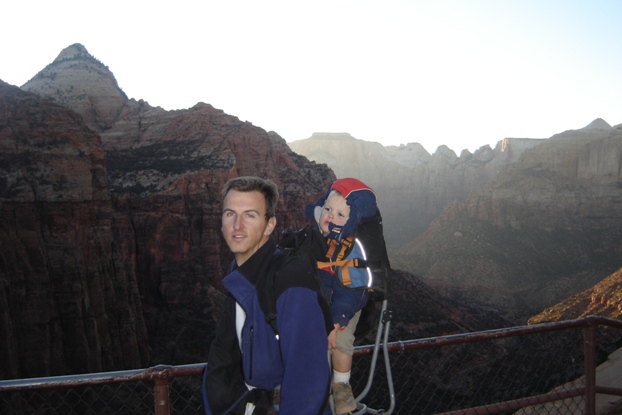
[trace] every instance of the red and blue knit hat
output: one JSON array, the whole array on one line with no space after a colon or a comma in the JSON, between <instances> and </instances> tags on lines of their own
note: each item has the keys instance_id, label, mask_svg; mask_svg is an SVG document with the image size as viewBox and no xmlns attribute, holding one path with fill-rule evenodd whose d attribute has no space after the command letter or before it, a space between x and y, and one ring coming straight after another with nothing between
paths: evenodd
<instances>
[{"instance_id":1,"label":"red and blue knit hat","mask_svg":"<svg viewBox=\"0 0 622 415\"><path fill-rule=\"evenodd\" d=\"M354 234L355 230L361 221L371 218L376 214L377 208L376 196L373 190L360 180L353 178L343 178L333 182L324 196L319 199L316 203L308 204L305 209L305 216L309 219L317 222L320 216L316 217L316 212L317 208L321 209L324 205L332 190L339 192L346 199L346 203L350 206L350 213L349 218L345 225L341 228L341 238L347 237Z\"/></svg>"}]
</instances>

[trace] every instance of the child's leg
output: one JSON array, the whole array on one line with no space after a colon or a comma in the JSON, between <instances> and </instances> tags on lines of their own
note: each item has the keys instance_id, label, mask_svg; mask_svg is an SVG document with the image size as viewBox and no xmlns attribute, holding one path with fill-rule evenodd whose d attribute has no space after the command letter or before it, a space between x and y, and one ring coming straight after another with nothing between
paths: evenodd
<instances>
[{"instance_id":1,"label":"child's leg","mask_svg":"<svg viewBox=\"0 0 622 415\"><path fill-rule=\"evenodd\" d=\"M352 355L354 351L354 334L360 315L360 310L349 322L347 327L343 330L338 331L336 340L337 346L332 352L333 378L333 396L335 404L335 410L336 414L343 414L356 410L356 402L352 392L352 389L349 383L352 364Z\"/></svg>"},{"instance_id":2,"label":"child's leg","mask_svg":"<svg viewBox=\"0 0 622 415\"><path fill-rule=\"evenodd\" d=\"M335 371L343 373L350 372L352 365L352 357L354 350L354 342L355 338L354 334L360 317L361 312L359 309L349 321L347 326L342 330L337 331L336 344L336 349L332 349L332 364Z\"/></svg>"},{"instance_id":3,"label":"child's leg","mask_svg":"<svg viewBox=\"0 0 622 415\"><path fill-rule=\"evenodd\" d=\"M342 352L338 349L334 349L332 352L332 363L334 371L345 373L345 372L349 373L352 367L352 355L347 354ZM349 380L349 378L345 380L340 380L346 384Z\"/></svg>"}]
</instances>

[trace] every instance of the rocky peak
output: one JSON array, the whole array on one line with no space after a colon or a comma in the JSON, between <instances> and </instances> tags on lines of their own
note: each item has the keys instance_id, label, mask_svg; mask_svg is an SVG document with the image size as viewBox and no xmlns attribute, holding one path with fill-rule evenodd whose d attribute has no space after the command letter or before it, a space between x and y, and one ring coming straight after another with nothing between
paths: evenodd
<instances>
[{"instance_id":1,"label":"rocky peak","mask_svg":"<svg viewBox=\"0 0 622 415\"><path fill-rule=\"evenodd\" d=\"M455 163L458 159L457 154L446 145L440 145L437 149L432 155L433 159L439 159L450 164Z\"/></svg>"},{"instance_id":2,"label":"rocky peak","mask_svg":"<svg viewBox=\"0 0 622 415\"><path fill-rule=\"evenodd\" d=\"M53 63L58 63L65 60L93 60L94 58L89 54L87 50L82 44L77 43L68 47L61 51Z\"/></svg>"},{"instance_id":3,"label":"rocky peak","mask_svg":"<svg viewBox=\"0 0 622 415\"><path fill-rule=\"evenodd\" d=\"M423 146L419 143L409 143L405 145L395 146L387 146L385 149L390 158L399 164L405 167L415 167L420 164L428 162L431 156Z\"/></svg>"},{"instance_id":4,"label":"rocky peak","mask_svg":"<svg viewBox=\"0 0 622 415\"><path fill-rule=\"evenodd\" d=\"M114 76L108 68L90 54L82 44L73 44L62 51L55 60L22 86L22 90L33 92L39 95L47 96L57 103L77 112L83 116L88 126L96 131L101 132L111 128L118 118L128 99L125 93L120 89Z\"/></svg>"},{"instance_id":5,"label":"rocky peak","mask_svg":"<svg viewBox=\"0 0 622 415\"><path fill-rule=\"evenodd\" d=\"M329 140L333 141L340 140L352 141L357 139L345 132L338 133L326 132L317 132L312 134L311 139L320 140Z\"/></svg>"},{"instance_id":6,"label":"rocky peak","mask_svg":"<svg viewBox=\"0 0 622 415\"><path fill-rule=\"evenodd\" d=\"M604 120L600 118L597 118L589 124L581 129L582 130L590 130L597 129L608 130L612 129L611 125L610 125Z\"/></svg>"}]
</instances>

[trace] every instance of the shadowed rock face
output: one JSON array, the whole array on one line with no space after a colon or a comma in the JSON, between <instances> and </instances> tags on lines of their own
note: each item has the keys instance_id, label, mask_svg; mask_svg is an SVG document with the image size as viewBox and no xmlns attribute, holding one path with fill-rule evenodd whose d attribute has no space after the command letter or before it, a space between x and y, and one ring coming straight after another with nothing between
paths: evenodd
<instances>
[{"instance_id":1,"label":"shadowed rock face","mask_svg":"<svg viewBox=\"0 0 622 415\"><path fill-rule=\"evenodd\" d=\"M2 284L0 292L0 378L11 378L119 369L143 366L148 362L149 355L140 297L134 271L124 263L117 241L113 238L114 214L106 177L105 154L98 135L85 126L80 116L62 107L0 81L0 233L0 280Z\"/></svg>"},{"instance_id":2,"label":"shadowed rock face","mask_svg":"<svg viewBox=\"0 0 622 415\"><path fill-rule=\"evenodd\" d=\"M191 109L168 112L125 97L108 69L91 57L81 45L73 45L61 52L58 58L23 87L44 96L46 100L3 83L0 121L3 170L0 229L4 251L0 271L3 284L0 325L3 361L0 377L8 378L88 372L143 367L152 363L191 363L205 360L223 295L220 281L231 259L220 233L220 189L228 179L241 175L257 175L275 180L282 194L277 209L278 232L288 226L296 228L306 224L303 213L306 203L317 198L335 178L331 170L292 153L283 139L201 102ZM81 114L52 103L61 102Z\"/></svg>"}]
</instances>

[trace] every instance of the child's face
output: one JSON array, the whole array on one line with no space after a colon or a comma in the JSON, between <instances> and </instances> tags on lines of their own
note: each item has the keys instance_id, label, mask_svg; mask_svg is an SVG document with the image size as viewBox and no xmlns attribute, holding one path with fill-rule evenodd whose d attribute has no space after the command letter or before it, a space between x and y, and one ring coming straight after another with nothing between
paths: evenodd
<instances>
[{"instance_id":1,"label":"child's face","mask_svg":"<svg viewBox=\"0 0 622 415\"><path fill-rule=\"evenodd\" d=\"M339 226L345 225L349 217L350 211L350 206L346 204L346 199L341 195L337 193L332 193L327 199L323 207L319 222L320 228L323 234L327 234L329 231L329 222Z\"/></svg>"}]
</instances>

